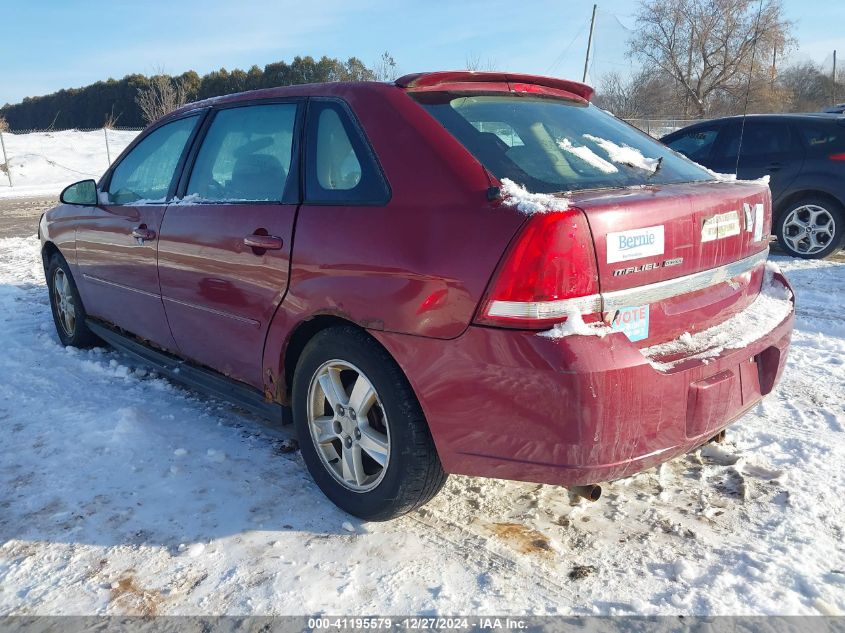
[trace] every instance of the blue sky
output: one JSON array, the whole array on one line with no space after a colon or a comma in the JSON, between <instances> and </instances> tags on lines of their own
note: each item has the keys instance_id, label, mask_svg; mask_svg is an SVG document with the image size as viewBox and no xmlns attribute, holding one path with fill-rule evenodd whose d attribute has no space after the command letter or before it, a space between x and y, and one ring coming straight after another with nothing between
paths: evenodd
<instances>
[{"instance_id":1,"label":"blue sky","mask_svg":"<svg viewBox=\"0 0 845 633\"><path fill-rule=\"evenodd\" d=\"M192 68L202 73L222 67L229 69L290 59L296 55L358 57L371 66L385 49L392 53L402 72L465 67L468 58L500 68L581 79L592 0L467 0L463 1L319 0L312 2L277 0L151 0L131 2L120 0L0 0L0 104L18 102L23 98L135 72L148 74L159 68L174 74ZM792 56L826 62L836 47L845 68L845 3L841 0L782 0L788 18L795 22L795 34L801 46ZM624 71L631 66L624 54L624 44L636 7L636 0L600 0L592 78L611 70Z\"/></svg>"}]
</instances>

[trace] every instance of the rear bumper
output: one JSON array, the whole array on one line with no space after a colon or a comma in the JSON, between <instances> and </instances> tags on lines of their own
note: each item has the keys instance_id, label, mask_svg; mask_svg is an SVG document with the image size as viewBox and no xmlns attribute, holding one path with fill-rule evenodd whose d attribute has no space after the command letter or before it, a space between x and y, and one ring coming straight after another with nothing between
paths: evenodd
<instances>
[{"instance_id":1,"label":"rear bumper","mask_svg":"<svg viewBox=\"0 0 845 633\"><path fill-rule=\"evenodd\" d=\"M451 473L573 486L608 481L625 477L690 451L733 422L775 387L785 364L794 321L794 307L783 321L744 348L726 351L705 361L687 362L666 371L656 370L622 332L604 336L572 336L554 339L527 332L470 326L460 338L445 341L381 332L372 332L399 362L419 397L445 470ZM788 287L788 282L778 274L778 280Z\"/></svg>"}]
</instances>

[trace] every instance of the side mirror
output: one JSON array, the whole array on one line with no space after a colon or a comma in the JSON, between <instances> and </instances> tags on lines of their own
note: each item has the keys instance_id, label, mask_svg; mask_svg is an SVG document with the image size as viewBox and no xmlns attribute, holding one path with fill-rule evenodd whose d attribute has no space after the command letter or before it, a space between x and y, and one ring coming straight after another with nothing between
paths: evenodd
<instances>
[{"instance_id":1,"label":"side mirror","mask_svg":"<svg viewBox=\"0 0 845 633\"><path fill-rule=\"evenodd\" d=\"M88 206L96 206L98 203L97 191L96 184L94 180L89 179L72 184L65 188L60 195L60 201L65 204Z\"/></svg>"}]
</instances>

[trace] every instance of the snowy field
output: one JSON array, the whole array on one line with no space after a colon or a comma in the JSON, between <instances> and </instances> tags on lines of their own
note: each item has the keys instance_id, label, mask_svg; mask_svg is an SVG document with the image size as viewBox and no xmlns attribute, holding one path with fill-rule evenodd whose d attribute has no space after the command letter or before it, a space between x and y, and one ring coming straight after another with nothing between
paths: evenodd
<instances>
[{"instance_id":1,"label":"snowy field","mask_svg":"<svg viewBox=\"0 0 845 633\"><path fill-rule=\"evenodd\" d=\"M790 360L780 389L728 431L728 440L629 479L607 485L599 503L571 505L562 488L453 476L440 496L422 510L390 523L364 523L339 512L312 483L297 452L287 452L288 429L274 430L220 402L180 389L107 349L81 351L60 347L54 332L35 236L0 238L0 598L1 614L311 614L315 613L680 614L834 614L845 610L845 327L842 317L845 263L778 260L797 289L798 319Z\"/></svg>"},{"instance_id":2,"label":"snowy field","mask_svg":"<svg viewBox=\"0 0 845 633\"><path fill-rule=\"evenodd\" d=\"M13 187L10 187L5 171L0 168L0 199L5 198L57 194L68 185L87 178L99 179L109 165L109 156L113 161L137 135L138 131L104 130L84 131L74 130L23 134L3 133L3 141L6 150L8 167L11 171ZM108 152L105 144L108 138Z\"/></svg>"}]
</instances>

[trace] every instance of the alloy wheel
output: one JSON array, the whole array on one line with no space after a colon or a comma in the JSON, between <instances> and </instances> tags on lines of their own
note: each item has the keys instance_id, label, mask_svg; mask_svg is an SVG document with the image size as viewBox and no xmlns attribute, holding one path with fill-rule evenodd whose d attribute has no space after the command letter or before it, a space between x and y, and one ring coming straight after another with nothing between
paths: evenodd
<instances>
[{"instance_id":1,"label":"alloy wheel","mask_svg":"<svg viewBox=\"0 0 845 633\"><path fill-rule=\"evenodd\" d=\"M62 268L56 268L53 278L53 298L59 321L64 331L69 337L73 337L76 327L76 308L73 294L68 276Z\"/></svg>"},{"instance_id":2,"label":"alloy wheel","mask_svg":"<svg viewBox=\"0 0 845 633\"><path fill-rule=\"evenodd\" d=\"M783 221L782 230L783 240L790 249L797 253L804 255L812 255L818 253L828 247L836 233L836 226L834 218L828 210L818 205L809 204L800 206L790 211Z\"/></svg>"},{"instance_id":3,"label":"alloy wheel","mask_svg":"<svg viewBox=\"0 0 845 633\"><path fill-rule=\"evenodd\" d=\"M391 444L387 416L374 386L361 370L346 361L335 359L326 362L317 369L310 382L308 396L308 424L311 436L322 463L333 477L347 489L361 493L371 491L382 481L389 463Z\"/></svg>"}]
</instances>

